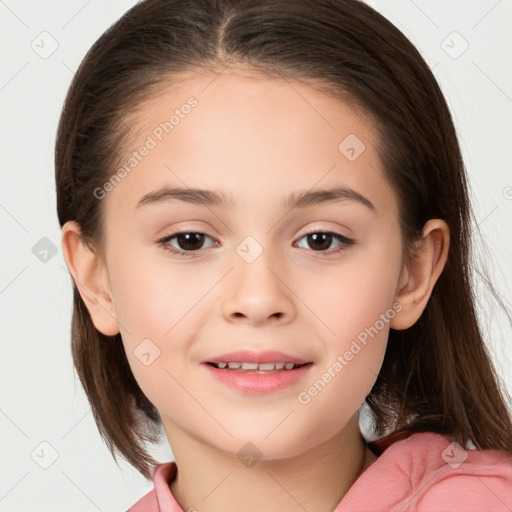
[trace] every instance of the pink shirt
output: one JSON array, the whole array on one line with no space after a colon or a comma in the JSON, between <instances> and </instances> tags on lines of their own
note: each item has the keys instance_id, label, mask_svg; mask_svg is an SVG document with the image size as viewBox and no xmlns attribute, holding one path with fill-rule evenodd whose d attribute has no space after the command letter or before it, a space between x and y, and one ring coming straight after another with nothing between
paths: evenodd
<instances>
[{"instance_id":1,"label":"pink shirt","mask_svg":"<svg viewBox=\"0 0 512 512\"><path fill-rule=\"evenodd\" d=\"M333 512L370 512L386 511L407 512L411 511L422 512L508 512L512 511L512 455L498 450L464 450L447 436L430 432L412 433L397 433L375 443L370 443L368 447L378 446L377 454L383 451L378 458L354 483ZM154 488L126 512L184 512L172 495L169 485L177 475L177 466L174 461L157 466L153 476Z\"/></svg>"}]
</instances>

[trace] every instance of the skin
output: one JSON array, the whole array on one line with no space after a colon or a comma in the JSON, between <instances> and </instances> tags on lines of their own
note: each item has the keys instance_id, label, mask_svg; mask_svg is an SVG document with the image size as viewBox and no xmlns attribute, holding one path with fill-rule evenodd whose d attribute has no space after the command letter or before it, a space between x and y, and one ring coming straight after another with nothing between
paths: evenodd
<instances>
[{"instance_id":1,"label":"skin","mask_svg":"<svg viewBox=\"0 0 512 512\"><path fill-rule=\"evenodd\" d=\"M365 445L358 426L358 409L375 382L384 357L390 327L403 330L417 321L446 262L450 234L445 222L436 218L426 223L419 251L402 263L397 196L386 179L376 149L378 135L367 118L347 104L328 97L303 84L266 78L231 68L218 76L194 74L163 88L160 96L149 99L130 121L135 131L127 147L136 151L159 124L193 95L199 103L103 200L105 209L105 243L100 254L91 251L81 242L79 226L68 222L61 231L64 258L98 330L111 336L120 332L132 372L145 394L157 408L179 469L170 490L185 511L192 507L202 511L332 511L362 472L377 459ZM213 379L200 363L206 359L236 349L278 349L315 363L304 381L274 393L256 396L236 391ZM204 188L232 194L238 204L230 207L204 206L178 201L135 207L141 196L164 185ZM298 402L298 394L308 389L350 346L355 338L395 304L402 308L307 405ZM290 210L282 205L290 193L338 185L351 187L374 203L375 212L353 199ZM203 242L194 242L198 250L191 258L172 254L155 242L175 230L207 234ZM347 247L334 238L323 253L305 234L336 231L356 241ZM355 134L367 148L352 162L337 147L350 134ZM133 351L148 337L161 353L149 366L142 364ZM235 251L247 236L253 236L263 251L251 264ZM256 464L248 467L235 455L249 441L262 453ZM169 244L178 249L191 247L175 237Z\"/></svg>"}]
</instances>

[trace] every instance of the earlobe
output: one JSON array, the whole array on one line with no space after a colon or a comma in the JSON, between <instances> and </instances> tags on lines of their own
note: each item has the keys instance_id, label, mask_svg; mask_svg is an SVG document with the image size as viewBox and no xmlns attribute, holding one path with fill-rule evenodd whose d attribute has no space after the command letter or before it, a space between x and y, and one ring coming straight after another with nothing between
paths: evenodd
<instances>
[{"instance_id":1,"label":"earlobe","mask_svg":"<svg viewBox=\"0 0 512 512\"><path fill-rule=\"evenodd\" d=\"M391 328L398 330L406 329L410 327L419 319L427 304L435 284L443 271L447 259L449 247L449 228L445 221L438 219L431 219L425 224L422 234L422 239L417 250L409 258L401 274L396 296L396 300L402 305L402 309L395 316L390 323Z\"/></svg>"},{"instance_id":2,"label":"earlobe","mask_svg":"<svg viewBox=\"0 0 512 512\"><path fill-rule=\"evenodd\" d=\"M113 336L120 332L105 264L99 256L89 248L82 238L80 228L76 222L67 222L62 228L61 243L65 262L77 288L90 314L96 329L105 335Z\"/></svg>"}]
</instances>

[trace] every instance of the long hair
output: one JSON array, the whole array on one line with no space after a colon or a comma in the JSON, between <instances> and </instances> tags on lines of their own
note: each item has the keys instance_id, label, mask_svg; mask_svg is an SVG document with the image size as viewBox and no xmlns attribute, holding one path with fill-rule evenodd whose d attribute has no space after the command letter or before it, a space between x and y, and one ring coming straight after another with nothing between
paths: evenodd
<instances>
[{"instance_id":1,"label":"long hair","mask_svg":"<svg viewBox=\"0 0 512 512\"><path fill-rule=\"evenodd\" d=\"M101 254L104 212L93 191L105 183L118 162L128 131L127 116L178 73L241 63L274 78L302 81L349 104L372 119L379 139L377 151L399 200L399 216L404 254L408 254L426 221L434 217L447 221L451 234L448 260L420 319L409 330L391 330L382 368L366 402L372 410L376 434L398 429L446 433L463 446L470 442L480 449L491 448L512 452L512 422L504 396L506 392L494 368L477 320L472 280L474 263L470 244L474 219L469 197L466 173L451 114L436 79L416 48L391 22L360 0L144 0L130 9L97 40L81 63L68 92L59 123L55 153L58 220L62 228L66 221L77 221L85 242ZM72 349L74 364L91 405L95 421L114 458L117 451L149 479L154 461L143 444L157 439L149 427L160 424L160 416L139 387L129 367L120 335L106 336L97 331L73 281ZM500 300L490 281L485 281L495 296Z\"/></svg>"}]
</instances>

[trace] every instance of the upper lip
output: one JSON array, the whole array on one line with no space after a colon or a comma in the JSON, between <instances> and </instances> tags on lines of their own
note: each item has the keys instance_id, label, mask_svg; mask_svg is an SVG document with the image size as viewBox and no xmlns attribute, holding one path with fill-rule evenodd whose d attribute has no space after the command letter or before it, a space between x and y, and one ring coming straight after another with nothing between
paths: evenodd
<instances>
[{"instance_id":1,"label":"upper lip","mask_svg":"<svg viewBox=\"0 0 512 512\"><path fill-rule=\"evenodd\" d=\"M289 362L300 365L301 364L305 364L311 362L301 358L298 358L280 351L270 350L257 352L255 351L241 350L243 351L236 351L209 358L203 361L203 363L235 362L269 363L272 362L284 363Z\"/></svg>"}]
</instances>

